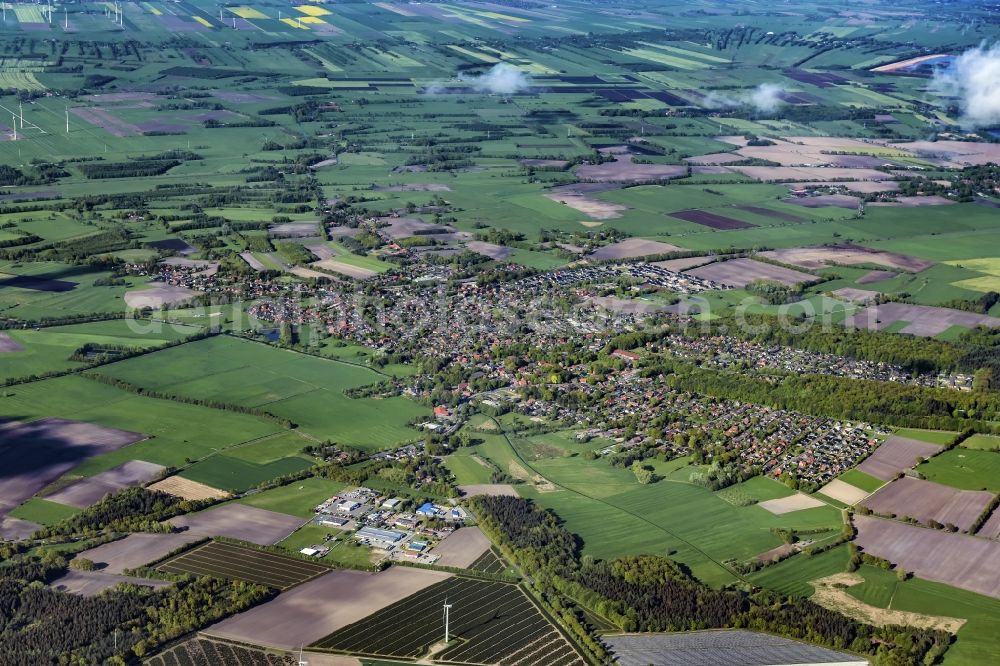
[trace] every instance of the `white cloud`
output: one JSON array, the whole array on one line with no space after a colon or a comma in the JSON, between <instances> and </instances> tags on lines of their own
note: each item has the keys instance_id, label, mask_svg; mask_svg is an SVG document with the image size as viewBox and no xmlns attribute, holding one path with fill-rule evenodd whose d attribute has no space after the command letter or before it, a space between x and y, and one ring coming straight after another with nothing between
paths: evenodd
<instances>
[{"instance_id":1,"label":"white cloud","mask_svg":"<svg viewBox=\"0 0 1000 666\"><path fill-rule=\"evenodd\" d=\"M785 91L780 85L771 83L763 83L756 88L748 97L749 104L759 111L767 113L771 113L777 110L784 103L780 95Z\"/></svg>"},{"instance_id":2,"label":"white cloud","mask_svg":"<svg viewBox=\"0 0 1000 666\"><path fill-rule=\"evenodd\" d=\"M709 108L720 108L751 107L761 113L773 113L784 103L780 96L786 91L781 85L772 83L763 83L750 91L746 91L734 96L713 92L706 96L702 103Z\"/></svg>"},{"instance_id":3,"label":"white cloud","mask_svg":"<svg viewBox=\"0 0 1000 666\"><path fill-rule=\"evenodd\" d=\"M527 75L518 69L506 63L498 63L485 73L477 76L460 76L459 80L468 85L478 92L507 95L521 92L531 87L531 80Z\"/></svg>"},{"instance_id":4,"label":"white cloud","mask_svg":"<svg viewBox=\"0 0 1000 666\"><path fill-rule=\"evenodd\" d=\"M961 123L971 128L992 126L1000 123L1000 42L988 48L985 44L965 52L956 59L952 67L946 70L940 70L936 73L931 87L944 93L958 98L962 112Z\"/></svg>"}]
</instances>

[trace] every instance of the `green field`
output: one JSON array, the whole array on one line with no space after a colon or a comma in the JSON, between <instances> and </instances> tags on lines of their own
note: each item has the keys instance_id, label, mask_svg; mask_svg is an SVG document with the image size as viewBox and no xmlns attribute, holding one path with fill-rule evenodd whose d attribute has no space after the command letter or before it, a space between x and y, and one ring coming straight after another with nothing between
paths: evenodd
<instances>
[{"instance_id":1,"label":"green field","mask_svg":"<svg viewBox=\"0 0 1000 666\"><path fill-rule=\"evenodd\" d=\"M301 457L287 457L263 464L252 463L222 454L219 454L198 462L182 471L179 475L183 477L212 487L230 491L242 491L277 477L300 472L312 466L312 462Z\"/></svg>"},{"instance_id":2,"label":"green field","mask_svg":"<svg viewBox=\"0 0 1000 666\"><path fill-rule=\"evenodd\" d=\"M52 525L58 523L79 513L79 509L61 504L37 498L32 498L7 514L12 517L45 525Z\"/></svg>"},{"instance_id":3,"label":"green field","mask_svg":"<svg viewBox=\"0 0 1000 666\"><path fill-rule=\"evenodd\" d=\"M32 375L83 367L84 363L73 361L68 358L85 344L147 348L161 345L196 333L199 329L191 326L173 325L164 325L157 322L125 320L118 319L81 324L33 329L10 330L3 333L24 347L21 351L4 353L0 367L0 381Z\"/></svg>"},{"instance_id":4,"label":"green field","mask_svg":"<svg viewBox=\"0 0 1000 666\"><path fill-rule=\"evenodd\" d=\"M316 477L311 477L276 488L244 496L236 501L240 503L304 518L311 518L314 514L314 508L344 488L343 484L327 479Z\"/></svg>"},{"instance_id":5,"label":"green field","mask_svg":"<svg viewBox=\"0 0 1000 666\"><path fill-rule=\"evenodd\" d=\"M989 490L1000 493L1000 453L957 447L935 456L917 467L917 470L929 480L946 485L966 490Z\"/></svg>"},{"instance_id":6,"label":"green field","mask_svg":"<svg viewBox=\"0 0 1000 666\"><path fill-rule=\"evenodd\" d=\"M124 285L106 286L95 285L95 281L110 278L110 271L84 266L74 266L58 262L10 263L0 260L0 284L11 276L60 281L72 286L68 291L56 291L5 285L0 291L0 307L6 315L33 321L58 314L62 316L73 314L83 315L97 312L118 313L127 309L123 299L127 290L142 283L141 279L129 278Z\"/></svg>"},{"instance_id":7,"label":"green field","mask_svg":"<svg viewBox=\"0 0 1000 666\"><path fill-rule=\"evenodd\" d=\"M227 336L217 336L101 368L100 373L154 390L208 401L217 400L260 409L290 420L302 430L314 436L370 449L384 448L416 438L418 434L406 426L406 421L427 412L406 398L350 399L343 391L377 382L381 377L369 369L331 360L327 361Z\"/></svg>"},{"instance_id":8,"label":"green field","mask_svg":"<svg viewBox=\"0 0 1000 666\"><path fill-rule=\"evenodd\" d=\"M952 432L916 429L903 428L895 430L895 434L904 437L941 445L949 443L958 433Z\"/></svg>"},{"instance_id":9,"label":"green field","mask_svg":"<svg viewBox=\"0 0 1000 666\"><path fill-rule=\"evenodd\" d=\"M259 440L257 440L226 451L227 458L237 459L251 463L264 464L294 456L305 457L301 450L306 446L312 444L311 440L292 430Z\"/></svg>"},{"instance_id":10,"label":"green field","mask_svg":"<svg viewBox=\"0 0 1000 666\"><path fill-rule=\"evenodd\" d=\"M838 479L869 493L874 492L886 483L857 469L852 469L840 475Z\"/></svg>"},{"instance_id":11,"label":"green field","mask_svg":"<svg viewBox=\"0 0 1000 666\"><path fill-rule=\"evenodd\" d=\"M330 553L316 561L329 565L351 568L366 568L371 562L371 552L369 548L358 545L348 534L336 529L312 524L307 524L299 529L282 541L278 545L293 552L297 552L303 548L315 545L325 545L330 548ZM324 541L327 536L338 538L333 541Z\"/></svg>"},{"instance_id":12,"label":"green field","mask_svg":"<svg viewBox=\"0 0 1000 666\"><path fill-rule=\"evenodd\" d=\"M139 459L167 466L182 467L189 460L195 460L232 446L278 432L281 428L277 424L251 416L171 401L140 396L78 376L70 376L14 386L4 390L0 399L0 416L19 420L53 417L84 421L145 434L147 439L113 452L85 460L74 470L74 474L89 475L105 470L130 460Z\"/></svg>"},{"instance_id":13,"label":"green field","mask_svg":"<svg viewBox=\"0 0 1000 666\"><path fill-rule=\"evenodd\" d=\"M459 453L446 456L445 465L454 476L458 485L466 485L490 483L490 468L479 461L475 455L464 455Z\"/></svg>"},{"instance_id":14,"label":"green field","mask_svg":"<svg viewBox=\"0 0 1000 666\"><path fill-rule=\"evenodd\" d=\"M975 434L962 442L961 445L964 448L995 451L1000 450L1000 437L980 434Z\"/></svg>"},{"instance_id":15,"label":"green field","mask_svg":"<svg viewBox=\"0 0 1000 666\"><path fill-rule=\"evenodd\" d=\"M782 543L769 531L772 527L839 530L841 523L840 511L832 507L822 507L776 516L756 505L737 506L731 498L740 495L760 500L788 495L792 492L780 484L762 478L753 480L726 493L713 493L688 481L695 468L683 467L666 472L664 479L647 486L639 485L631 471L613 468L604 460L587 461L580 456L528 460L517 456L502 437L486 435L487 442L476 449L506 471L519 465L559 486L555 491L540 490L530 483L517 486L518 493L557 513L565 522L567 528L581 537L584 553L600 558L611 558L638 552L666 554L690 567L696 576L710 584L717 585L733 581L736 575L721 563L727 559L747 560Z\"/></svg>"},{"instance_id":16,"label":"green field","mask_svg":"<svg viewBox=\"0 0 1000 666\"><path fill-rule=\"evenodd\" d=\"M847 545L842 545L820 554L811 556L804 553L798 554L750 575L748 579L755 584L784 593L802 596L811 596L815 590L809 583L814 580L845 571L849 558Z\"/></svg>"},{"instance_id":17,"label":"green field","mask_svg":"<svg viewBox=\"0 0 1000 666\"><path fill-rule=\"evenodd\" d=\"M943 663L949 666L975 666L986 663L992 663L1000 659L1000 647L996 643L996 633L1000 628L1000 600L994 599L941 584L915 578L900 582L894 572L885 571L864 565L859 571L865 579L865 583L847 588L848 593L867 603L880 607L888 607L898 610L965 619L967 623L959 630L955 644L947 652Z\"/></svg>"}]
</instances>

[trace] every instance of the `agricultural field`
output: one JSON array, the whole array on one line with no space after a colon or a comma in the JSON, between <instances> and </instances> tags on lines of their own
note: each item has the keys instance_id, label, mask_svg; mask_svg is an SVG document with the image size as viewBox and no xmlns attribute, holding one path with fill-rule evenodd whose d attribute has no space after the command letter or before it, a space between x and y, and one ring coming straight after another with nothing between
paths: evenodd
<instances>
[{"instance_id":1,"label":"agricultural field","mask_svg":"<svg viewBox=\"0 0 1000 666\"><path fill-rule=\"evenodd\" d=\"M297 650L401 600L450 578L450 574L405 567L393 567L375 574L351 570L336 570L313 579L279 595L274 599L210 627L206 633L226 639L288 650Z\"/></svg>"},{"instance_id":2,"label":"agricultural field","mask_svg":"<svg viewBox=\"0 0 1000 666\"><path fill-rule=\"evenodd\" d=\"M43 525L55 524L73 516L79 512L76 508L44 499L32 498L11 511L6 515L20 520Z\"/></svg>"},{"instance_id":3,"label":"agricultural field","mask_svg":"<svg viewBox=\"0 0 1000 666\"><path fill-rule=\"evenodd\" d=\"M869 493L876 491L886 482L859 470L855 469L844 473L838 479Z\"/></svg>"},{"instance_id":4,"label":"agricultural field","mask_svg":"<svg viewBox=\"0 0 1000 666\"><path fill-rule=\"evenodd\" d=\"M150 666L183 666L187 664L231 664L241 666L292 666L296 660L289 654L272 652L228 642L203 638L192 638L148 659L144 663Z\"/></svg>"},{"instance_id":5,"label":"agricultural field","mask_svg":"<svg viewBox=\"0 0 1000 666\"><path fill-rule=\"evenodd\" d=\"M303 454L303 450L311 441L303 435L295 431L278 433L273 436L246 443L228 450L225 455L230 458L255 464L264 465L278 461L296 457L300 457L304 460L309 458Z\"/></svg>"},{"instance_id":6,"label":"agricultural field","mask_svg":"<svg viewBox=\"0 0 1000 666\"><path fill-rule=\"evenodd\" d=\"M766 280L779 283L788 286L811 281L814 277L809 274L750 260L739 259L729 261L712 263L706 266L688 270L688 274L704 279L740 288L759 280Z\"/></svg>"},{"instance_id":7,"label":"agricultural field","mask_svg":"<svg viewBox=\"0 0 1000 666\"><path fill-rule=\"evenodd\" d=\"M500 556L498 556L492 549L485 552L468 567L470 570L484 573L494 575L502 573L508 568Z\"/></svg>"},{"instance_id":8,"label":"agricultural field","mask_svg":"<svg viewBox=\"0 0 1000 666\"><path fill-rule=\"evenodd\" d=\"M54 418L26 422L8 421L0 425L3 440L0 444L0 453L7 461L4 478L0 480L0 518L88 457L98 453L107 453L119 450L145 438L143 434L83 422Z\"/></svg>"},{"instance_id":9,"label":"agricultural field","mask_svg":"<svg viewBox=\"0 0 1000 666\"><path fill-rule=\"evenodd\" d=\"M941 484L909 477L902 477L891 482L874 493L864 501L863 505L875 513L909 517L925 524L953 525L964 531L968 531L994 498L994 494L986 491L963 491Z\"/></svg>"},{"instance_id":10,"label":"agricultural field","mask_svg":"<svg viewBox=\"0 0 1000 666\"><path fill-rule=\"evenodd\" d=\"M211 541L157 564L156 568L166 573L216 576L246 581L284 590L327 572L327 567L268 552L255 550L222 542Z\"/></svg>"},{"instance_id":11,"label":"agricultural field","mask_svg":"<svg viewBox=\"0 0 1000 666\"><path fill-rule=\"evenodd\" d=\"M455 476L457 485L465 485L486 484L490 482L491 475L489 466L475 455L467 455L453 454L446 459L445 463L450 472Z\"/></svg>"},{"instance_id":12,"label":"agricultural field","mask_svg":"<svg viewBox=\"0 0 1000 666\"><path fill-rule=\"evenodd\" d=\"M229 503L211 508L204 511L171 518L167 524L180 529L183 533L209 537L224 537L246 541L260 545L271 545L279 541L302 525L303 521L297 517L277 512L236 503Z\"/></svg>"},{"instance_id":13,"label":"agricultural field","mask_svg":"<svg viewBox=\"0 0 1000 666\"><path fill-rule=\"evenodd\" d=\"M385 608L362 621L343 628L313 644L314 648L383 657L413 658L424 654L444 633L444 621L439 610L443 602L453 605L454 618L449 629L456 642L438 656L442 660L471 663L493 663L530 657L554 664L580 663L579 656L517 585L454 577ZM391 630L404 624L410 624L405 631ZM420 622L412 622L412 618L425 618Z\"/></svg>"},{"instance_id":14,"label":"agricultural field","mask_svg":"<svg viewBox=\"0 0 1000 666\"><path fill-rule=\"evenodd\" d=\"M864 516L855 516L854 520L858 533L855 541L864 551L887 560L921 578L942 583L992 597L1000 597L996 567L999 543L995 541Z\"/></svg>"},{"instance_id":15,"label":"agricultural field","mask_svg":"<svg viewBox=\"0 0 1000 666\"><path fill-rule=\"evenodd\" d=\"M900 581L894 573L867 566L858 570L864 580L862 584L848 588L847 592L861 601L881 608L890 607L901 611L959 618L965 621L958 631L955 645L950 649L945 663L960 666L970 666L997 659L1000 655L991 634L998 629L997 612L1000 607L999 600L919 578Z\"/></svg>"},{"instance_id":16,"label":"agricultural field","mask_svg":"<svg viewBox=\"0 0 1000 666\"><path fill-rule=\"evenodd\" d=\"M130 486L143 485L161 476L166 469L164 466L138 460L130 461L111 469L71 483L45 496L47 500L80 509L87 508L105 496Z\"/></svg>"},{"instance_id":17,"label":"agricultural field","mask_svg":"<svg viewBox=\"0 0 1000 666\"><path fill-rule=\"evenodd\" d=\"M404 398L380 400L348 398L343 392L379 381L379 375L368 369L332 360L326 361L227 336L216 337L103 367L100 374L156 391L209 402L220 401L261 410L292 421L303 431L315 436L371 449L383 448L415 438L417 433L406 428L406 421L423 413L423 408ZM352 414L350 419L341 418L340 414Z\"/></svg>"},{"instance_id":18,"label":"agricultural field","mask_svg":"<svg viewBox=\"0 0 1000 666\"><path fill-rule=\"evenodd\" d=\"M200 329L194 327L158 325L151 322L139 322L124 320L110 320L84 324L9 331L0 334L0 352L3 362L0 371L0 381L83 367L87 361L73 360L72 356L85 345L89 344L99 348L110 346L122 346L136 348L147 348L159 346L195 333Z\"/></svg>"},{"instance_id":19,"label":"agricultural field","mask_svg":"<svg viewBox=\"0 0 1000 666\"><path fill-rule=\"evenodd\" d=\"M303 471L313 465L309 460L297 457L285 457L263 464L249 462L222 454L218 454L194 464L180 473L181 477L213 487L229 491L241 491L275 478Z\"/></svg>"},{"instance_id":20,"label":"agricultural field","mask_svg":"<svg viewBox=\"0 0 1000 666\"><path fill-rule=\"evenodd\" d=\"M889 481L899 473L914 466L921 460L939 454L942 448L935 444L905 437L899 435L895 435L887 440L869 457L858 466L857 470L869 476L885 481Z\"/></svg>"},{"instance_id":21,"label":"agricultural field","mask_svg":"<svg viewBox=\"0 0 1000 666\"><path fill-rule=\"evenodd\" d=\"M245 496L236 501L242 504L305 518L313 517L315 508L344 488L344 484L332 480L316 477L311 477L286 485Z\"/></svg>"},{"instance_id":22,"label":"agricultural field","mask_svg":"<svg viewBox=\"0 0 1000 666\"><path fill-rule=\"evenodd\" d=\"M821 504L777 515L758 505L760 501L774 500L793 495L793 491L774 481L758 478L716 494L690 481L698 469L681 465L663 470L665 478L647 486L639 485L631 471L614 469L599 461L588 462L577 456L531 460L525 456L515 461L501 443L479 449L481 453L504 469L515 469L519 466L539 475L552 484L523 484L516 487L518 493L555 512L566 520L568 529L579 535L583 543L583 552L598 557L616 557L630 552L669 551L672 557L688 565L699 578L711 584L721 584L734 579L734 573L721 563L727 559L748 560L779 545L781 541L770 532L771 528L840 530L840 510Z\"/></svg>"},{"instance_id":23,"label":"agricultural field","mask_svg":"<svg viewBox=\"0 0 1000 666\"><path fill-rule=\"evenodd\" d=\"M436 563L440 566L445 566L465 568L482 571L486 571L493 565L489 561L481 562L479 561L491 553L491 546L490 542L478 527L460 528L448 536L434 548L433 554L440 556ZM477 562L484 568L476 569Z\"/></svg>"},{"instance_id":24,"label":"agricultural field","mask_svg":"<svg viewBox=\"0 0 1000 666\"><path fill-rule=\"evenodd\" d=\"M192 543L203 539L203 537L189 533L135 533L115 541L82 551L80 557L93 561L101 571L118 574L126 570L135 568L155 562Z\"/></svg>"},{"instance_id":25,"label":"agricultural field","mask_svg":"<svg viewBox=\"0 0 1000 666\"><path fill-rule=\"evenodd\" d=\"M188 501L200 501L225 498L230 495L227 491L212 487L177 475L173 475L149 485L148 490L165 493Z\"/></svg>"},{"instance_id":26,"label":"agricultural field","mask_svg":"<svg viewBox=\"0 0 1000 666\"><path fill-rule=\"evenodd\" d=\"M1000 451L1000 437L979 434L975 434L962 442L962 448L992 451Z\"/></svg>"}]
</instances>

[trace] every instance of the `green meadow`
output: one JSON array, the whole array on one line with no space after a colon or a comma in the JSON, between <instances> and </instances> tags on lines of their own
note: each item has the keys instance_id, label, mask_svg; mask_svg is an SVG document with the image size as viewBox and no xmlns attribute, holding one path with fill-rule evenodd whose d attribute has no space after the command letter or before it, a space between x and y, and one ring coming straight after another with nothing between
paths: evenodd
<instances>
[{"instance_id":1,"label":"green meadow","mask_svg":"<svg viewBox=\"0 0 1000 666\"><path fill-rule=\"evenodd\" d=\"M70 356L85 344L147 348L162 345L195 333L200 329L189 326L173 325L169 326L150 321L118 319L81 324L30 329L12 329L3 332L23 348L19 351L3 353L0 368L0 381L45 373L84 367L83 363L71 360Z\"/></svg>"},{"instance_id":2,"label":"green meadow","mask_svg":"<svg viewBox=\"0 0 1000 666\"><path fill-rule=\"evenodd\" d=\"M672 557L690 567L694 574L710 585L722 585L738 578L723 562L730 560L746 561L782 543L771 528L840 530L841 512L833 507L819 507L777 516L756 505L733 501L734 496L745 495L752 502L789 495L792 491L775 482L760 477L722 493L714 493L689 481L698 468L673 465L657 483L639 485L632 471L611 467L605 459L587 460L581 455L551 455L556 447L543 436L523 441L516 439L513 450L502 435L486 435L486 442L475 449L506 471L520 467L556 485L554 490L528 482L516 486L518 493L555 512L582 541L584 553L600 558L611 558L634 553L658 553ZM543 451L548 457L525 458L523 451Z\"/></svg>"},{"instance_id":3,"label":"green meadow","mask_svg":"<svg viewBox=\"0 0 1000 666\"><path fill-rule=\"evenodd\" d=\"M55 417L88 422L143 434L146 439L113 452L85 460L73 472L77 474L91 475L130 460L137 459L174 467L179 467L229 447L281 431L277 424L252 416L171 401L140 396L78 376L68 376L8 387L0 391L0 418L22 420Z\"/></svg>"},{"instance_id":4,"label":"green meadow","mask_svg":"<svg viewBox=\"0 0 1000 666\"><path fill-rule=\"evenodd\" d=\"M313 464L304 458L294 457L281 458L265 464L249 462L223 454L218 454L198 462L183 470L179 475L183 477L212 487L235 492L242 491L280 476L297 473L310 468Z\"/></svg>"},{"instance_id":5,"label":"green meadow","mask_svg":"<svg viewBox=\"0 0 1000 666\"><path fill-rule=\"evenodd\" d=\"M244 504L304 518L311 518L314 514L314 508L340 491L345 488L344 484L320 477L311 477L282 486L245 496L235 501Z\"/></svg>"},{"instance_id":6,"label":"green meadow","mask_svg":"<svg viewBox=\"0 0 1000 666\"><path fill-rule=\"evenodd\" d=\"M372 384L382 379L374 371L356 365L323 359L228 336L216 336L211 338L102 367L99 373L153 390L199 400L227 402L264 410L277 416L289 419L305 432L319 438L371 449L385 448L417 438L419 434L406 425L409 420L427 413L424 408L403 397L351 399L343 391Z\"/></svg>"}]
</instances>

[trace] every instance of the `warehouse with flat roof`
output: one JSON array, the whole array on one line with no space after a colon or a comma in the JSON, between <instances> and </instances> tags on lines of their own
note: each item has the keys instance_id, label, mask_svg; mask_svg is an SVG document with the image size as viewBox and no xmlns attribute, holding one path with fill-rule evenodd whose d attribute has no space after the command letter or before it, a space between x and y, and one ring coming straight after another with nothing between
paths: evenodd
<instances>
[{"instance_id":1,"label":"warehouse with flat roof","mask_svg":"<svg viewBox=\"0 0 1000 666\"><path fill-rule=\"evenodd\" d=\"M366 542L374 547L389 550L393 548L406 538L407 533L395 530L383 529L367 526L358 530L354 536L357 540Z\"/></svg>"}]
</instances>

